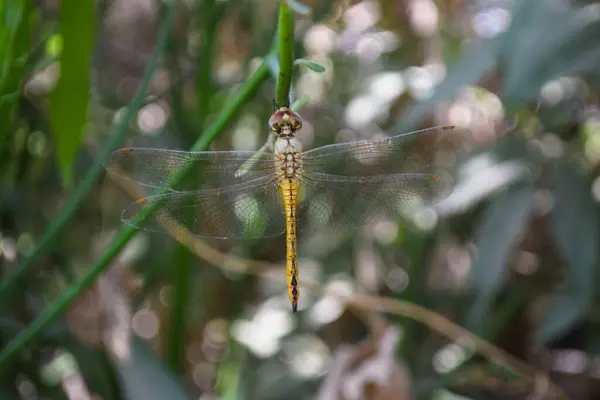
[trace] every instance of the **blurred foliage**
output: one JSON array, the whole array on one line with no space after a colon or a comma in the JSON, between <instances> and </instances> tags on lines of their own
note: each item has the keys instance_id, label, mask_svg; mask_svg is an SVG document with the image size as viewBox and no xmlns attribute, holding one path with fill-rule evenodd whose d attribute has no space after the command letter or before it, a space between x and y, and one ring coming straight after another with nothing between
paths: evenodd
<instances>
[{"instance_id":1,"label":"blurred foliage","mask_svg":"<svg viewBox=\"0 0 600 400\"><path fill-rule=\"evenodd\" d=\"M284 239L221 243L194 241L179 244L168 236L141 234L120 226L120 211L142 193L101 173L104 157L120 145L175 148L256 150L269 141L267 122L279 93L275 84L281 71L273 51L279 20L278 1L206 1L168 2L121 0L90 2L0 0L0 349L0 398L184 399L217 394L224 399L407 399L454 398L489 399L562 398L591 399L599 396L600 325L594 312L598 302L600 163L600 3L595 1L453 0L289 1L295 22L293 48L292 102L305 121L299 137L306 148L401 133L427 126L453 124L471 129L473 150L459 156L455 192L433 209L406 220L384 220L352 232L300 239L301 312L291 315L283 277Z\"/></svg>"},{"instance_id":2,"label":"blurred foliage","mask_svg":"<svg viewBox=\"0 0 600 400\"><path fill-rule=\"evenodd\" d=\"M50 97L49 115L57 156L65 186L70 186L73 179L73 172L72 165L77 153L84 127L86 123L90 88L90 65L93 46L94 20L94 5L90 2L82 2L77 0L72 3L66 2L61 3L60 24L59 34L61 39L62 47L59 58L60 74L57 83Z\"/></svg>"}]
</instances>

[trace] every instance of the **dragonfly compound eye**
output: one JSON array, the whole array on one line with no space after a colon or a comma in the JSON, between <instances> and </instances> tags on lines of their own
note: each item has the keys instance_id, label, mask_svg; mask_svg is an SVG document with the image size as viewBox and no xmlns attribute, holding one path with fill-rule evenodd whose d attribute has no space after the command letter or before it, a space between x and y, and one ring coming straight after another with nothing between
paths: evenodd
<instances>
[{"instance_id":1,"label":"dragonfly compound eye","mask_svg":"<svg viewBox=\"0 0 600 400\"><path fill-rule=\"evenodd\" d=\"M291 110L286 107L281 107L275 112L271 115L269 122L269 126L271 131L276 134L293 134L297 132L302 126L302 120L299 114Z\"/></svg>"}]
</instances>

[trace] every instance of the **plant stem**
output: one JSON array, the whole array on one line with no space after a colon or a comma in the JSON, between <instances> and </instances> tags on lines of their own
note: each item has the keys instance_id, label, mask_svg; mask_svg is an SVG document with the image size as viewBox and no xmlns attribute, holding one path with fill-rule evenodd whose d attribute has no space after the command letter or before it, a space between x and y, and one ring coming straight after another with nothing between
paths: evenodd
<instances>
[{"instance_id":1,"label":"plant stem","mask_svg":"<svg viewBox=\"0 0 600 400\"><path fill-rule=\"evenodd\" d=\"M198 110L197 119L199 128L204 130L206 119L210 112L210 102L215 90L212 79L213 75L214 51L215 40L217 39L217 29L226 6L221 2L217 2L214 0L208 0L203 3L202 11L203 29L202 45L198 57L198 68L196 78L196 91L198 95Z\"/></svg>"},{"instance_id":2,"label":"plant stem","mask_svg":"<svg viewBox=\"0 0 600 400\"><path fill-rule=\"evenodd\" d=\"M170 310L167 330L168 334L167 340L169 344L168 346L167 363L174 372L179 373L183 373L184 347L186 331L186 319L190 297L190 290L192 277L190 263L190 254L188 248L180 244L176 250L175 264L173 270L173 280L171 294Z\"/></svg>"},{"instance_id":3,"label":"plant stem","mask_svg":"<svg viewBox=\"0 0 600 400\"><path fill-rule=\"evenodd\" d=\"M180 47L174 38L171 37L168 44L166 61L170 80L172 81L169 89L172 107L172 115L175 127L182 135L186 139L186 146L192 141L187 141L187 139L191 137L194 130L193 126L188 118L189 113L184 100L184 94L185 72L183 72L178 60L178 55L180 51Z\"/></svg>"},{"instance_id":4,"label":"plant stem","mask_svg":"<svg viewBox=\"0 0 600 400\"><path fill-rule=\"evenodd\" d=\"M166 47L174 14L174 5L169 5L166 11L164 21L160 30L156 46L146 68L139 87L124 116L119 122L114 133L110 139L76 191L70 195L64 207L52 221L48 229L42 237L33 252L22 261L11 271L10 275L0 281L0 299L4 299L7 293L25 274L31 266L35 262L46 252L56 239L61 231L83 203L94 186L97 179L104 170L103 162L114 149L122 140L127 132L130 122L142 104L146 91L162 53Z\"/></svg>"},{"instance_id":5,"label":"plant stem","mask_svg":"<svg viewBox=\"0 0 600 400\"><path fill-rule=\"evenodd\" d=\"M8 364L28 343L37 338L41 331L59 316L86 290L92 285L99 275L105 271L114 259L138 230L130 225L126 225L118 233L100 258L90 268L87 273L71 286L40 315L11 341L0 355L0 374ZM207 149L210 144L224 129L240 108L255 92L260 85L269 75L269 69L264 61L231 101L227 104L217 120L212 124L208 128L192 147L190 151L199 151ZM138 225L145 220L160 206L160 202L154 202L140 213L133 224ZM189 168L184 167L174 172L169 181L172 185L177 182L188 172Z\"/></svg>"},{"instance_id":6,"label":"plant stem","mask_svg":"<svg viewBox=\"0 0 600 400\"><path fill-rule=\"evenodd\" d=\"M279 37L276 38L275 45L279 47L279 64L276 59L276 54L271 54L266 57L265 61L271 75L275 79L277 79L277 98L275 102L277 108L284 104L288 106L293 96L293 91L291 85L291 75L293 64L293 54L291 46L286 47L281 43L289 42L293 43L293 18L289 19L287 17L293 17L286 2L281 0L280 7L278 33ZM256 153L254 157L249 158L235 173L239 176L245 174L249 168L255 164L261 153L268 152L272 152L276 136L269 134L265 142ZM285 62L287 72L282 73L280 72L285 69L280 67L281 62ZM286 39L282 37L282 32L286 32L290 37ZM281 10L287 9L288 13Z\"/></svg>"},{"instance_id":7,"label":"plant stem","mask_svg":"<svg viewBox=\"0 0 600 400\"><path fill-rule=\"evenodd\" d=\"M279 52L279 72L277 82L276 98L275 101L277 107L288 106L290 101L289 96L292 78L293 58L294 32L294 24L293 13L286 0L280 0L278 28L278 32L279 38L278 42Z\"/></svg>"}]
</instances>

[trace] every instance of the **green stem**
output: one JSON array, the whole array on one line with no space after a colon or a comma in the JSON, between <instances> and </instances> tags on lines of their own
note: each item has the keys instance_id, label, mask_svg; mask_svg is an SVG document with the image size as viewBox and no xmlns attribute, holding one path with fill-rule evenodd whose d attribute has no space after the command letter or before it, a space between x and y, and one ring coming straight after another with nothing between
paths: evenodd
<instances>
[{"instance_id":1,"label":"green stem","mask_svg":"<svg viewBox=\"0 0 600 400\"><path fill-rule=\"evenodd\" d=\"M173 120L176 128L186 140L191 137L194 130L188 119L188 111L185 104L183 86L184 88L185 78L178 62L178 55L180 51L180 47L175 39L172 36L167 47L167 55L166 60L170 78L172 82L169 89L171 99L173 114ZM189 146L190 141L185 146Z\"/></svg>"},{"instance_id":2,"label":"green stem","mask_svg":"<svg viewBox=\"0 0 600 400\"><path fill-rule=\"evenodd\" d=\"M179 373L183 373L184 347L186 330L185 325L186 318L190 296L191 275L190 260L190 254L188 248L183 245L178 245L177 251L176 264L173 269L173 283L171 292L170 314L170 318L168 330L168 339L169 344L167 357L168 363L173 371Z\"/></svg>"},{"instance_id":3,"label":"green stem","mask_svg":"<svg viewBox=\"0 0 600 400\"><path fill-rule=\"evenodd\" d=\"M148 86L156 68L161 55L167 44L175 6L168 6L164 22L159 33L157 44L146 68L139 87L123 118L118 123L115 133L106 145L77 190L71 194L65 206L52 221L48 229L42 237L33 252L17 265L11 272L9 276L0 281L0 299L4 298L8 290L12 287L22 278L31 266L35 262L46 252L56 239L59 233L66 225L86 199L88 194L93 188L97 179L104 170L103 162L114 149L121 142L128 130L129 124L141 106Z\"/></svg>"},{"instance_id":4,"label":"green stem","mask_svg":"<svg viewBox=\"0 0 600 400\"><path fill-rule=\"evenodd\" d=\"M127 224L117 234L101 257L91 266L87 273L71 286L40 315L11 341L0 355L0 374L8 364L28 343L37 338L41 331L59 316L85 291L92 285L99 275L103 273L132 237L139 231L135 228ZM263 81L269 76L269 71L265 61L238 92L234 98L227 104L217 120L212 124L208 128L192 147L190 151L199 151L207 149L210 144L224 129L244 103L252 96ZM159 206L160 202L154 202L140 213L132 225L137 225L148 218ZM187 173L188 168L181 168L172 175L171 183L175 183Z\"/></svg>"},{"instance_id":5,"label":"green stem","mask_svg":"<svg viewBox=\"0 0 600 400\"><path fill-rule=\"evenodd\" d=\"M281 4L278 29L279 35L274 45L279 46L279 64L274 53L265 58L271 75L277 80L277 96L276 103L277 107L285 104L289 106L289 102L292 101L293 93L291 85L291 72L293 64L293 56L292 47L286 47L284 43L289 42L293 43L293 18L289 19L286 17L293 17L286 2L282 0ZM254 165L259 158L261 153L268 152L272 152L276 137L269 134L265 142L253 157L249 158L236 172L236 176L242 176ZM303 106L306 102L306 100L299 102L294 102L291 107L295 111ZM283 36L282 32L287 32L287 34L292 36L288 38ZM289 13L281 11L285 8ZM287 72L282 73L281 70L287 70ZM285 64L286 68L280 66Z\"/></svg>"},{"instance_id":6,"label":"green stem","mask_svg":"<svg viewBox=\"0 0 600 400\"><path fill-rule=\"evenodd\" d=\"M278 39L279 53L279 72L277 81L276 102L277 107L284 106L289 106L289 96L292 78L293 58L294 32L294 25L293 12L288 5L286 0L280 0L278 28L279 40Z\"/></svg>"},{"instance_id":7,"label":"green stem","mask_svg":"<svg viewBox=\"0 0 600 400\"><path fill-rule=\"evenodd\" d=\"M210 112L210 102L215 90L213 84L213 73L214 47L218 25L225 10L226 5L221 2L217 2L214 0L209 0L204 2L202 9L203 23L203 31L202 46L199 53L198 60L198 68L196 78L196 90L198 94L198 110L197 119L200 129L204 129L206 118Z\"/></svg>"}]
</instances>

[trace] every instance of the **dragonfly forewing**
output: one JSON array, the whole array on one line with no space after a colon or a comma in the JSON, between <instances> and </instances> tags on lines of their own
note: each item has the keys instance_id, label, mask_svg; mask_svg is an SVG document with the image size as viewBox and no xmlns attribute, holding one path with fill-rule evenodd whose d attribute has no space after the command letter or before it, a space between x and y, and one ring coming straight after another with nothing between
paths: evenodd
<instances>
[{"instance_id":1,"label":"dragonfly forewing","mask_svg":"<svg viewBox=\"0 0 600 400\"><path fill-rule=\"evenodd\" d=\"M275 155L271 153L259 153L248 151L189 152L173 150L145 148L125 148L114 151L105 163L105 167L108 171L144 186L181 192L192 190L218 188L243 183L260 177L271 176L275 173ZM172 176L176 171L185 169L187 176L176 183L172 183ZM246 162L244 174L240 176L237 172ZM246 164L251 157L254 162L250 165Z\"/></svg>"},{"instance_id":2,"label":"dragonfly forewing","mask_svg":"<svg viewBox=\"0 0 600 400\"><path fill-rule=\"evenodd\" d=\"M467 150L472 142L470 130L451 126L439 126L422 130L381 139L360 141L328 145L305 152L302 157L304 168L307 173L322 173L334 175L353 176L369 176L384 175L400 173L433 173L441 169L453 169L458 154Z\"/></svg>"},{"instance_id":3,"label":"dragonfly forewing","mask_svg":"<svg viewBox=\"0 0 600 400\"><path fill-rule=\"evenodd\" d=\"M141 199L133 203L122 212L122 221L139 229L157 232L167 232L174 236L195 236L204 238L223 239L258 238L280 236L285 230L285 218L282 202L277 183L272 177L263 177L241 184L222 189L210 189L198 191L162 194ZM138 220L138 215L149 207L156 208L153 219L142 224Z\"/></svg>"}]
</instances>

